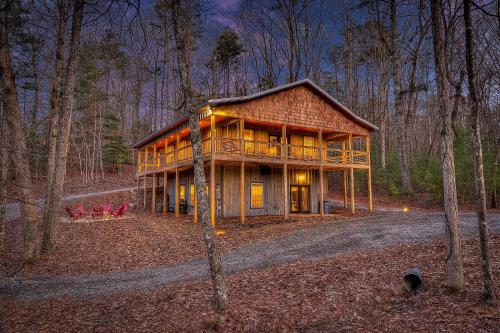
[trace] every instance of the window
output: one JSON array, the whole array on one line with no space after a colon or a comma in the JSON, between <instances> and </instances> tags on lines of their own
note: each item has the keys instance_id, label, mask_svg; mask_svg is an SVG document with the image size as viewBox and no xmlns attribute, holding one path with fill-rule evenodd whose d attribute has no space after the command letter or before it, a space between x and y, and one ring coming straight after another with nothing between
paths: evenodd
<instances>
[{"instance_id":1,"label":"window","mask_svg":"<svg viewBox=\"0 0 500 333\"><path fill-rule=\"evenodd\" d=\"M193 207L196 197L195 185L193 184L191 184L190 187L190 203ZM207 196L209 195L209 185L207 184L205 188Z\"/></svg>"},{"instance_id":2,"label":"window","mask_svg":"<svg viewBox=\"0 0 500 333\"><path fill-rule=\"evenodd\" d=\"M190 187L190 203L193 207L195 200L195 188L194 184L191 184Z\"/></svg>"},{"instance_id":3,"label":"window","mask_svg":"<svg viewBox=\"0 0 500 333\"><path fill-rule=\"evenodd\" d=\"M309 136L305 136L303 137L304 153L304 157L313 158L314 156L314 148L306 148L309 147L314 147L314 137Z\"/></svg>"},{"instance_id":4,"label":"window","mask_svg":"<svg viewBox=\"0 0 500 333\"><path fill-rule=\"evenodd\" d=\"M254 153L254 130L250 129L245 129L244 132L244 138L245 144L244 142L245 148L245 153Z\"/></svg>"},{"instance_id":5,"label":"window","mask_svg":"<svg viewBox=\"0 0 500 333\"><path fill-rule=\"evenodd\" d=\"M278 148L277 144L279 143L278 140L278 136L274 135L270 135L269 138L270 146L269 150L269 154L273 156L277 156L278 154Z\"/></svg>"},{"instance_id":6,"label":"window","mask_svg":"<svg viewBox=\"0 0 500 333\"><path fill-rule=\"evenodd\" d=\"M185 185L180 185L179 192L179 200L181 205L185 204L185 193L186 195L185 191L186 189Z\"/></svg>"},{"instance_id":7,"label":"window","mask_svg":"<svg viewBox=\"0 0 500 333\"><path fill-rule=\"evenodd\" d=\"M264 192L263 183L251 183L251 208L263 208L264 206L264 197L263 199Z\"/></svg>"}]
</instances>

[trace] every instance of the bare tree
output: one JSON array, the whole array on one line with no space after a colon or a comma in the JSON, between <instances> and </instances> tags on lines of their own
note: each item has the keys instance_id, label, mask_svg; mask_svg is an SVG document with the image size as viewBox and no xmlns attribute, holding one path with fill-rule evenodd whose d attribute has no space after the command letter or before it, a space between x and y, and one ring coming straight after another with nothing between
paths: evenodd
<instances>
[{"instance_id":1,"label":"bare tree","mask_svg":"<svg viewBox=\"0 0 500 333\"><path fill-rule=\"evenodd\" d=\"M7 8L3 8L3 12L0 12L0 75L2 82L3 108L10 139L10 153L15 166L16 185L18 186L20 195L19 199L22 219L24 224L24 258L27 260L35 260L39 255L38 226L34 196L32 190L32 182L23 123L18 98L17 88L14 69L13 70L9 42L7 33L9 30L6 15Z\"/></svg>"},{"instance_id":2,"label":"bare tree","mask_svg":"<svg viewBox=\"0 0 500 333\"><path fill-rule=\"evenodd\" d=\"M409 165L408 148L408 144L406 141L406 132L408 129L406 128L405 113L403 107L403 95L401 81L401 65L400 48L398 38L398 28L397 7L396 0L391 0L390 5L390 13L391 29L390 38L391 42L389 51L391 56L392 66L392 72L394 88L394 106L395 114L398 126L397 134L398 138L398 145L401 179L403 187L406 192L412 192Z\"/></svg>"},{"instance_id":3,"label":"bare tree","mask_svg":"<svg viewBox=\"0 0 500 333\"><path fill-rule=\"evenodd\" d=\"M448 282L448 293L456 293L462 290L464 286L464 277L461 253L461 240L459 228L458 208L457 199L455 173L455 166L453 152L453 140L452 117L449 107L449 97L448 84L446 80L446 43L444 35L443 17L441 3L440 1L430 0L432 23L434 57L439 110L442 124L441 139L441 153L443 177L444 201L444 207L446 224L447 244L446 263Z\"/></svg>"},{"instance_id":4,"label":"bare tree","mask_svg":"<svg viewBox=\"0 0 500 333\"><path fill-rule=\"evenodd\" d=\"M76 0L74 4L70 47L64 79L62 85L56 147L56 155L53 175L52 179L47 179L50 185L48 199L45 204L44 213L44 233L42 245L42 251L46 252L51 250L55 246L56 240L56 224L61 204L66 169L66 165L69 142L71 120L73 108L74 90L76 82L76 75L82 22L84 5L84 0Z\"/></svg>"},{"instance_id":5,"label":"bare tree","mask_svg":"<svg viewBox=\"0 0 500 333\"><path fill-rule=\"evenodd\" d=\"M203 232L209 263L214 293L214 302L217 310L221 311L225 309L227 304L227 293L220 256L219 250L217 245L213 228L210 222L209 212L210 212L208 200L205 190L206 183L204 162L202 154L201 143L201 134L199 123L197 110L193 104L193 88L191 68L192 60L192 48L194 48L196 40L195 34L193 13L196 9L196 4L192 2L190 3L179 0L170 0L170 7L174 38L177 51L177 58L179 71L181 79L181 87L184 98L184 107L189 113L189 119L191 142L193 152L194 168L194 180L198 205L198 214L201 218Z\"/></svg>"},{"instance_id":6,"label":"bare tree","mask_svg":"<svg viewBox=\"0 0 500 333\"><path fill-rule=\"evenodd\" d=\"M474 54L474 48L473 25L471 11L471 0L464 0L464 15L466 48L465 53L469 89L469 93L471 113L471 121L472 143L474 151L474 161L475 181L477 197L477 210L479 229L482 268L483 272L484 294L484 299L488 302L496 302L496 295L492 269L491 264L489 246L489 234L486 216L486 195L483 171L483 157L481 139L481 132L479 114L479 104L476 89L476 74Z\"/></svg>"}]
</instances>

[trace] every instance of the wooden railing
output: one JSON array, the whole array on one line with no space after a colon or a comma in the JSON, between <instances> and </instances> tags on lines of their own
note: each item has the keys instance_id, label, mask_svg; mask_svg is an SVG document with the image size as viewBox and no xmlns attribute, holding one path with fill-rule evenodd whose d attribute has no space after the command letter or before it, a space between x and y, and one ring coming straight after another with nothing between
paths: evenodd
<instances>
[{"instance_id":1,"label":"wooden railing","mask_svg":"<svg viewBox=\"0 0 500 333\"><path fill-rule=\"evenodd\" d=\"M213 156L227 156L270 159L284 159L296 161L313 161L340 164L356 164L360 165L368 163L367 152L363 151L337 148L320 147L257 141L244 140L237 138L227 138L215 137L213 141L214 149ZM151 151L145 160L143 151L142 158L138 166L138 172L142 172L160 169L174 164L192 160L193 154L191 145L182 147L165 152L164 150L158 151L154 157ZM204 157L210 157L212 154L212 142L211 138L202 140L202 153Z\"/></svg>"}]
</instances>

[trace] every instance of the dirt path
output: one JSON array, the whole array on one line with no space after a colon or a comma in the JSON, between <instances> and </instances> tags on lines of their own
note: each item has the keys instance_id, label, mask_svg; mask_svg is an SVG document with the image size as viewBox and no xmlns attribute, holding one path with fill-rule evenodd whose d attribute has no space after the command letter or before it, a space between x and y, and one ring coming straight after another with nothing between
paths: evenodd
<instances>
[{"instance_id":1,"label":"dirt path","mask_svg":"<svg viewBox=\"0 0 500 333\"><path fill-rule=\"evenodd\" d=\"M70 195L63 197L63 201L67 201L76 200L82 199L90 197L105 195L124 192L130 191L136 188L123 188L121 189L117 189L104 191ZM11 203L6 205L6 216L5 214L6 221L14 220L20 216L20 212L19 203L15 202L16 203ZM38 199L36 202L37 208L42 211L44 204L44 199Z\"/></svg>"},{"instance_id":2,"label":"dirt path","mask_svg":"<svg viewBox=\"0 0 500 333\"><path fill-rule=\"evenodd\" d=\"M410 213L384 212L361 218L355 218L329 224L325 224L284 234L282 238L276 240L260 242L240 248L223 256L223 264L227 275L247 270L277 265L281 263L298 261L338 255L353 251L375 249L405 243L419 243L444 236L444 227L443 214L419 212ZM0 282L0 299L12 298L27 299L46 299L66 297L85 298L135 291L145 291L182 281L208 278L208 269L205 258L174 265L164 266L141 270L109 273L96 276L72 276L30 280L24 279L5 279ZM463 235L477 234L477 223L475 214L460 214ZM489 215L491 231L500 232L500 214Z\"/></svg>"}]
</instances>

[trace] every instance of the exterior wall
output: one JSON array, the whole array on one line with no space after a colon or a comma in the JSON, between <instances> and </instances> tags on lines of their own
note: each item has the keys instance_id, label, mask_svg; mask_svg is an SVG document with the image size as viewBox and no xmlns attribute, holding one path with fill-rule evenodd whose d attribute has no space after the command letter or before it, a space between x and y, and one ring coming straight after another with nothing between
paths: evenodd
<instances>
[{"instance_id":1,"label":"exterior wall","mask_svg":"<svg viewBox=\"0 0 500 333\"><path fill-rule=\"evenodd\" d=\"M252 120L308 128L314 128L318 129L363 135L369 135L369 130L361 126L346 116L340 111L334 108L330 103L307 87L300 86L260 98L242 103L224 106L224 105L215 107L216 114L238 117Z\"/></svg>"},{"instance_id":2,"label":"exterior wall","mask_svg":"<svg viewBox=\"0 0 500 333\"><path fill-rule=\"evenodd\" d=\"M283 186L283 170L278 168L245 167L245 216L274 215L284 215ZM223 178L223 217L238 217L240 213L239 203L240 191L240 166L222 166ZM319 187L319 170L300 170L301 173L307 173L307 182L297 182L294 176L295 170L289 170L288 185L309 185L310 189L310 201L311 213L315 214L319 213L320 188ZM251 208L251 184L252 182L263 183L264 187L264 207L259 209ZM324 175L324 196L325 200L328 189L327 175ZM289 213L291 207L287 207ZM290 191L290 187L286 190Z\"/></svg>"}]
</instances>

